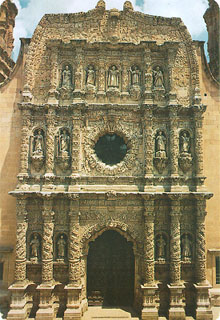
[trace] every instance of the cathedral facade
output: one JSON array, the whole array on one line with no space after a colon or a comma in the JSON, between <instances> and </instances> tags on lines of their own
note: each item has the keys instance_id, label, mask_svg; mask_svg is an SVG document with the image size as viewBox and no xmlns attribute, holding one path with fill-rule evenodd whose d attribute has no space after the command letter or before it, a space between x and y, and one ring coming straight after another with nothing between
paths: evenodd
<instances>
[{"instance_id":1,"label":"cathedral facade","mask_svg":"<svg viewBox=\"0 0 220 320\"><path fill-rule=\"evenodd\" d=\"M215 99L219 100L218 69L214 63L211 72L204 57L201 43L192 39L181 19L157 17L134 11L131 3L126 0L122 12L116 9L106 10L104 1L100 0L95 9L85 13L46 15L42 18L31 39L23 39L18 61L8 77L3 78L0 90L10 118L8 149L8 162L3 152L2 181L7 181L5 164L12 163L12 177L8 197L12 203L11 207L2 200L2 207L9 216L2 221L7 225L10 216L14 237L3 234L4 244L1 255L3 267L8 266L8 272L4 271L11 296L11 301L7 319L25 320L29 317L38 320L61 318L65 320L83 319L90 306L116 307L122 306L133 307L142 319L184 319L188 316L201 320L212 319L219 302L219 296L216 265L220 251L216 230L211 231L211 225L218 223L216 203L212 197L219 199L218 187L208 188L212 180L205 185L205 174L212 177L208 168L213 159L219 176L219 157L215 154L207 154L204 148L208 140L210 123L214 128L219 118L219 111ZM217 115L212 125L206 117L210 103ZM211 0L206 19L212 17L213 4ZM220 139L215 135L216 141L213 147L215 151ZM209 202L214 205L209 210Z\"/></svg>"}]
</instances>

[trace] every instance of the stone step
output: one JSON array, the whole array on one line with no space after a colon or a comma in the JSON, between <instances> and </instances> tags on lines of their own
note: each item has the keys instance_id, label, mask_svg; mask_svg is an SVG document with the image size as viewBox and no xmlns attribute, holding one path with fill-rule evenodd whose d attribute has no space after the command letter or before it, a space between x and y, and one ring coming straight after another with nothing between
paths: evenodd
<instances>
[{"instance_id":1,"label":"stone step","mask_svg":"<svg viewBox=\"0 0 220 320\"><path fill-rule=\"evenodd\" d=\"M139 318L135 315L133 310L130 308L112 308L94 307L90 307L89 306L88 311L86 311L83 317L83 320L130 320L139 320Z\"/></svg>"}]
</instances>

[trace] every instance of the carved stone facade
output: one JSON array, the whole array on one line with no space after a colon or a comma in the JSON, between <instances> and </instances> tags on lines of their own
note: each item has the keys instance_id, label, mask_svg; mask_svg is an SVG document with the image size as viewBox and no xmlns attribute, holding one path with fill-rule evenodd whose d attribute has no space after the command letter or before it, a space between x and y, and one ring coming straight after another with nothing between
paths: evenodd
<instances>
[{"instance_id":1,"label":"carved stone facade","mask_svg":"<svg viewBox=\"0 0 220 320\"><path fill-rule=\"evenodd\" d=\"M17 198L17 235L15 281L11 287L12 303L7 319L25 320L29 316L38 320L59 318L80 320L90 304L117 304L123 294L123 288L117 286L117 280L123 276L117 266L124 266L120 255L120 245L127 250L126 281L127 303L138 311L143 319L156 319L160 316L167 316L171 319L183 319L187 316L195 316L199 319L212 319L208 295L209 285L206 280L205 230L206 202L213 195L205 189L203 171L203 119L206 107L201 103L198 68L194 45L181 19L155 17L134 12L130 2L126 1L122 12L115 9L106 12L104 1L99 1L95 9L87 13L59 15L47 15L43 17L34 34L27 53L23 99L19 106L22 115L21 132L21 157L17 188L10 194ZM98 242L101 238L118 244L108 255ZM93 267L100 268L100 284L95 280L91 271ZM110 258L108 264L102 263L103 257ZM109 274L108 280L102 273Z\"/></svg>"}]
</instances>

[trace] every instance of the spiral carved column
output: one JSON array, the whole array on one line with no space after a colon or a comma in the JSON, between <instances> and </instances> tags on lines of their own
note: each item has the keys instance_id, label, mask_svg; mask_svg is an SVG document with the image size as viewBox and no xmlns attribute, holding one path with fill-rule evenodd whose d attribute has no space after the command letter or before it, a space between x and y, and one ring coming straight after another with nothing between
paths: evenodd
<instances>
[{"instance_id":1,"label":"spiral carved column","mask_svg":"<svg viewBox=\"0 0 220 320\"><path fill-rule=\"evenodd\" d=\"M179 191L178 180L178 161L179 151L179 147L178 130L177 132L178 124L178 115L177 111L178 111L177 107L171 105L170 110L170 172L172 179L171 191L176 192L174 191Z\"/></svg>"},{"instance_id":2,"label":"spiral carved column","mask_svg":"<svg viewBox=\"0 0 220 320\"><path fill-rule=\"evenodd\" d=\"M39 308L36 315L36 320L42 320L46 319L53 320L55 315L54 312L54 308L53 304L54 300L53 289L54 289L53 270L53 236L54 224L53 219L54 213L52 209L53 201L52 199L44 199L44 208L42 213L43 219L43 228L42 251L42 284L37 287L40 293L40 301Z\"/></svg>"},{"instance_id":3,"label":"spiral carved column","mask_svg":"<svg viewBox=\"0 0 220 320\"><path fill-rule=\"evenodd\" d=\"M170 291L170 300L169 319L185 319L184 300L184 291L185 287L181 282L181 257L180 234L180 219L181 215L180 210L180 200L171 198L171 211L170 215L171 219L170 224L170 236L171 234L170 243L170 279L171 283L168 287Z\"/></svg>"},{"instance_id":4,"label":"spiral carved column","mask_svg":"<svg viewBox=\"0 0 220 320\"><path fill-rule=\"evenodd\" d=\"M26 217L27 216L26 207L26 199L22 198L18 198L16 204L17 226L16 254L15 271L15 283L9 287L12 296L11 299L10 311L9 311L7 319L25 320L27 317L27 305L28 299L26 293L26 289L28 285L26 278L26 234L28 225Z\"/></svg>"},{"instance_id":5,"label":"spiral carved column","mask_svg":"<svg viewBox=\"0 0 220 320\"><path fill-rule=\"evenodd\" d=\"M197 300L196 319L205 320L209 319L213 319L212 314L210 307L209 290L211 287L206 278L206 259L205 236L205 227L206 205L206 199L197 199L197 210L196 233L196 270L195 268L196 275L196 279L197 283L195 286L197 293Z\"/></svg>"},{"instance_id":6,"label":"spiral carved column","mask_svg":"<svg viewBox=\"0 0 220 320\"><path fill-rule=\"evenodd\" d=\"M81 289L82 291L81 282L80 254L79 229L79 200L78 196L73 196L70 200L69 223L69 284L64 288L67 292L67 308L64 314L64 320L77 319L81 319Z\"/></svg>"},{"instance_id":7,"label":"spiral carved column","mask_svg":"<svg viewBox=\"0 0 220 320\"><path fill-rule=\"evenodd\" d=\"M143 293L143 300L142 319L158 319L158 302L157 304L158 293L157 291L158 287L155 283L154 270L154 221L155 217L154 206L154 200L148 199L150 200L145 200L144 224L145 237L144 244L144 284L141 288Z\"/></svg>"},{"instance_id":8,"label":"spiral carved column","mask_svg":"<svg viewBox=\"0 0 220 320\"><path fill-rule=\"evenodd\" d=\"M59 82L58 76L59 78L58 71L58 48L56 45L53 47L51 47L50 61L51 65L51 74L50 79L51 77L50 89L48 93L48 103L53 103L57 104L58 103L58 99L57 101L58 94L57 89Z\"/></svg>"},{"instance_id":9,"label":"spiral carved column","mask_svg":"<svg viewBox=\"0 0 220 320\"><path fill-rule=\"evenodd\" d=\"M80 114L78 114L73 116L72 129L73 127L72 134L72 176L78 176L80 171L80 138L81 126L81 122L79 118L80 116ZM70 191L74 191L74 186L70 186Z\"/></svg>"}]
</instances>

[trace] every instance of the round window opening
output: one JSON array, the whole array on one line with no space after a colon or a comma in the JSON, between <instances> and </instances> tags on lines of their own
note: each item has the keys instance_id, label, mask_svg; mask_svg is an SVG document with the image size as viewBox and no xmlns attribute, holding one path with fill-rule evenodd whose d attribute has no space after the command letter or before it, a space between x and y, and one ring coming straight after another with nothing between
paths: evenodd
<instances>
[{"instance_id":1,"label":"round window opening","mask_svg":"<svg viewBox=\"0 0 220 320\"><path fill-rule=\"evenodd\" d=\"M119 136L116 134L107 134L103 136L99 138L99 139L95 145L95 150L96 154L101 161L106 164L109 165L113 166L113 165L117 164L123 160L127 152L128 148L123 138Z\"/></svg>"}]
</instances>

